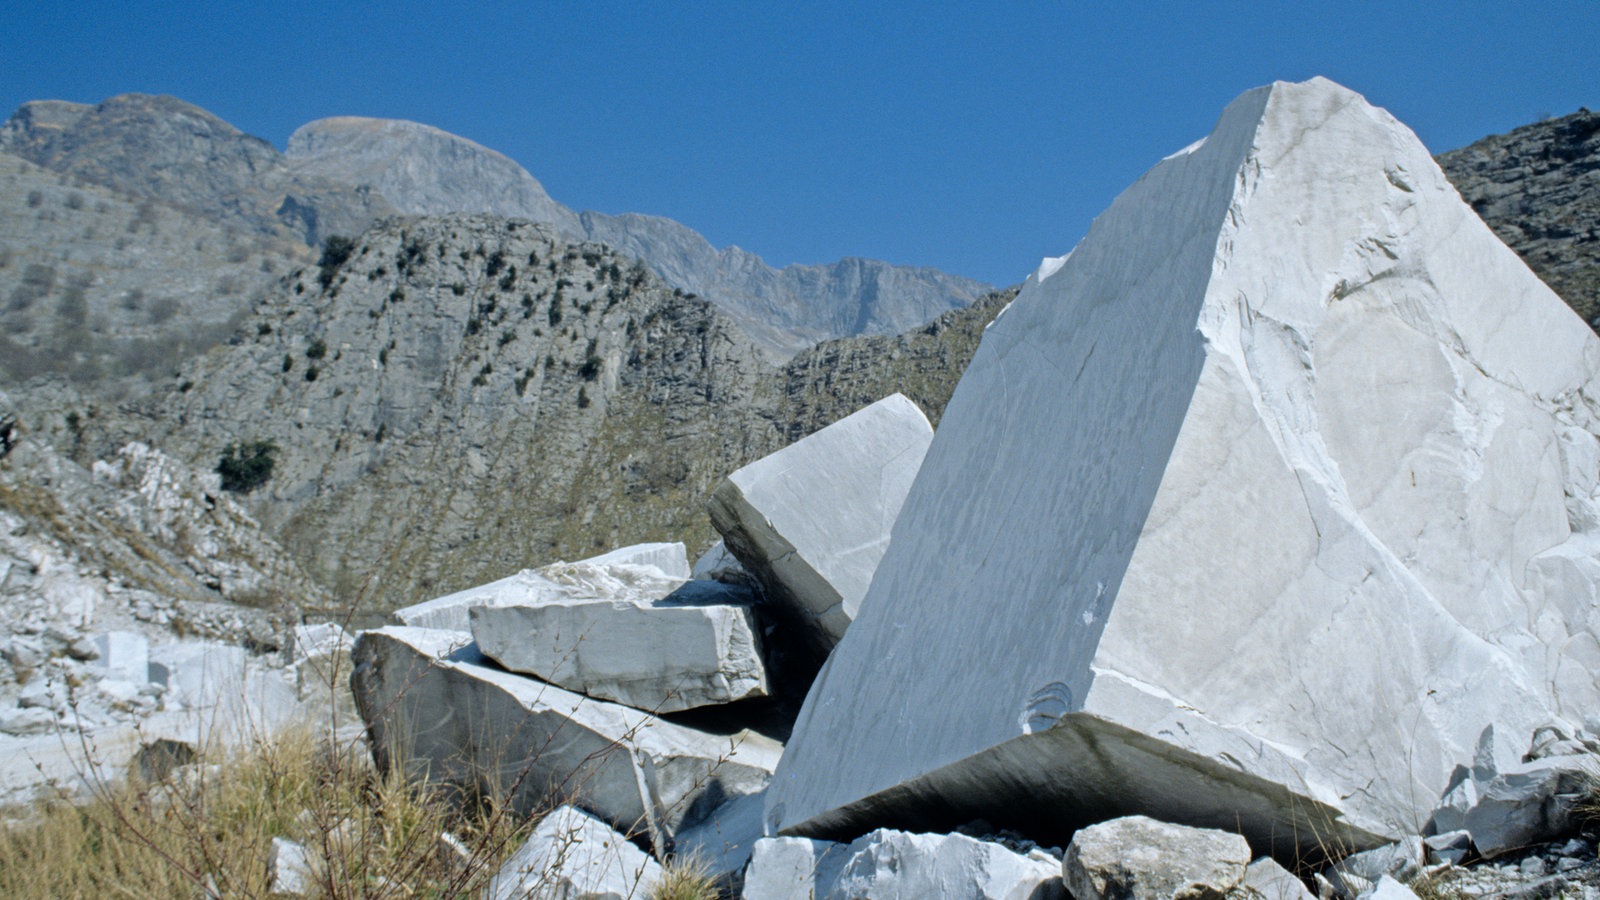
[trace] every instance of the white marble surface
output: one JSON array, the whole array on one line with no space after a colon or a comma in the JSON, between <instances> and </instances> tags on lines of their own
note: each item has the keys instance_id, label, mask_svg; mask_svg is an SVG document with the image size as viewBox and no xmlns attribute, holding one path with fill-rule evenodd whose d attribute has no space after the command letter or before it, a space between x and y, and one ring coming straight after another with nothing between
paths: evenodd
<instances>
[{"instance_id":1,"label":"white marble surface","mask_svg":"<svg viewBox=\"0 0 1600 900\"><path fill-rule=\"evenodd\" d=\"M473 633L480 650L509 670L531 674L574 692L656 713L665 713L765 696L769 688L751 610L743 605L640 603L616 600L566 600L548 603L476 607L470 613Z\"/></svg>"},{"instance_id":2,"label":"white marble surface","mask_svg":"<svg viewBox=\"0 0 1600 900\"><path fill-rule=\"evenodd\" d=\"M810 633L822 656L838 641L856 614L889 541L890 531L934 433L920 409L903 395L893 394L731 474L716 490L707 508L729 551L764 584L770 602L782 604Z\"/></svg>"},{"instance_id":3,"label":"white marble surface","mask_svg":"<svg viewBox=\"0 0 1600 900\"><path fill-rule=\"evenodd\" d=\"M1112 780L1135 734L1154 739L1169 762L1288 810L1300 830L1347 828L1342 837L1368 844L1419 830L1457 763L1470 763L1486 725L1524 738L1546 720L1576 721L1596 704L1597 626L1596 384L1600 340L1465 207L1414 134L1355 94L1320 79L1253 90L1229 105L1209 138L1161 162L1119 197L1065 260L1051 260L989 329L942 420L859 616L811 691L767 801L768 828L805 829L885 806L938 800L981 809L989 801L983 760L1073 746L1039 732L1099 735L1093 754L1036 774L1012 772L1011 793L1047 806L1068 796L1108 813L1142 786ZM1246 830L1258 843L1284 839L1270 815L1229 809L1226 794L1189 805L1154 789L1140 796L1152 815Z\"/></svg>"}]
</instances>

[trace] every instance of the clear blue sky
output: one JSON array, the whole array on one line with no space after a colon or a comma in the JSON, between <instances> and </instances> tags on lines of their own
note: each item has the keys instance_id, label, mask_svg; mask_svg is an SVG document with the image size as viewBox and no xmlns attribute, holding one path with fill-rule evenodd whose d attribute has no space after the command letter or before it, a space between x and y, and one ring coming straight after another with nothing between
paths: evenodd
<instances>
[{"instance_id":1,"label":"clear blue sky","mask_svg":"<svg viewBox=\"0 0 1600 900\"><path fill-rule=\"evenodd\" d=\"M1257 84L1326 75L1391 110L1437 152L1583 105L1600 109L1600 3L997 3L541 2L207 3L1 0L6 35L0 71L0 107L46 97L91 102L126 91L176 94L281 147L294 127L325 115L363 115L424 121L504 152L528 168L557 200L578 209L661 214L685 222L719 246L738 243L776 265L863 256L937 268L1001 284L1017 282L1044 256L1066 252L1113 197L1155 161L1206 133L1230 98Z\"/></svg>"}]
</instances>

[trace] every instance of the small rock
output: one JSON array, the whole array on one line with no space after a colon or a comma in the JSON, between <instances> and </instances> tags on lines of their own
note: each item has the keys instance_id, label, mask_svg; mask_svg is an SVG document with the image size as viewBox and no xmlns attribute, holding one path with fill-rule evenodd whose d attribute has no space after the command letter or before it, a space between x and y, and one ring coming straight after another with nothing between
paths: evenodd
<instances>
[{"instance_id":1,"label":"small rock","mask_svg":"<svg viewBox=\"0 0 1600 900\"><path fill-rule=\"evenodd\" d=\"M100 651L92 639L85 637L79 637L68 644L66 651L69 656L80 661L88 661L100 659Z\"/></svg>"},{"instance_id":2,"label":"small rock","mask_svg":"<svg viewBox=\"0 0 1600 900\"><path fill-rule=\"evenodd\" d=\"M1374 890L1367 896L1367 900L1418 900L1417 895L1404 884L1389 876L1385 875L1378 882Z\"/></svg>"},{"instance_id":3,"label":"small rock","mask_svg":"<svg viewBox=\"0 0 1600 900\"><path fill-rule=\"evenodd\" d=\"M1062 871L1067 890L1079 900L1221 900L1242 883L1252 855L1243 836L1220 831L1171 824L1140 816L1120 818L1077 831L1067 849Z\"/></svg>"},{"instance_id":4,"label":"small rock","mask_svg":"<svg viewBox=\"0 0 1600 900\"><path fill-rule=\"evenodd\" d=\"M1521 875L1528 878L1538 878L1548 874L1547 866L1544 860L1537 856L1532 856L1522 860L1518 867Z\"/></svg>"},{"instance_id":5,"label":"small rock","mask_svg":"<svg viewBox=\"0 0 1600 900\"><path fill-rule=\"evenodd\" d=\"M530 897L573 898L607 900L646 896L648 890L662 875L661 866L608 825L570 806L562 806L541 819L526 843L516 851L493 878L486 894L495 900Z\"/></svg>"},{"instance_id":6,"label":"small rock","mask_svg":"<svg viewBox=\"0 0 1600 900\"><path fill-rule=\"evenodd\" d=\"M754 842L749 865L745 871L742 897L746 900L810 900L827 897L827 886L831 886L845 861L845 845L825 841L794 837L768 837Z\"/></svg>"},{"instance_id":7,"label":"small rock","mask_svg":"<svg viewBox=\"0 0 1600 900\"><path fill-rule=\"evenodd\" d=\"M1423 838L1415 835L1398 842L1349 856L1332 866L1333 873L1340 876L1355 875L1374 885L1387 875L1405 883L1412 881L1420 874L1424 858L1425 846ZM1339 879L1330 873L1330 879L1337 884Z\"/></svg>"},{"instance_id":8,"label":"small rock","mask_svg":"<svg viewBox=\"0 0 1600 900\"><path fill-rule=\"evenodd\" d=\"M1251 863L1246 870L1243 886L1255 897L1265 900L1315 900L1302 881L1268 856Z\"/></svg>"},{"instance_id":9,"label":"small rock","mask_svg":"<svg viewBox=\"0 0 1600 900\"><path fill-rule=\"evenodd\" d=\"M1456 830L1424 838L1424 844L1431 859L1439 863L1460 864L1472 851L1471 837L1469 832L1462 830Z\"/></svg>"},{"instance_id":10,"label":"small rock","mask_svg":"<svg viewBox=\"0 0 1600 900\"><path fill-rule=\"evenodd\" d=\"M43 678L37 678L24 685L18 697L18 706L25 708L57 709L64 706L66 690L64 686L50 682Z\"/></svg>"},{"instance_id":11,"label":"small rock","mask_svg":"<svg viewBox=\"0 0 1600 900\"><path fill-rule=\"evenodd\" d=\"M301 844L278 837L273 837L269 867L272 893L296 896L311 896L317 892L317 878L308 852Z\"/></svg>"}]
</instances>

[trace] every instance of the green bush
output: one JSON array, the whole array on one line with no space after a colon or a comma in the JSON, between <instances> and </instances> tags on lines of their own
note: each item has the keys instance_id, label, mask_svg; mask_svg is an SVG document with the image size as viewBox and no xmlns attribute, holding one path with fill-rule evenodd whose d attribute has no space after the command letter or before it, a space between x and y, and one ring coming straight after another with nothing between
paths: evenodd
<instances>
[{"instance_id":1,"label":"green bush","mask_svg":"<svg viewBox=\"0 0 1600 900\"><path fill-rule=\"evenodd\" d=\"M330 235L324 242L323 252L319 260L319 282L325 290L330 286L336 273L355 251L354 239L338 235Z\"/></svg>"},{"instance_id":2,"label":"green bush","mask_svg":"<svg viewBox=\"0 0 1600 900\"><path fill-rule=\"evenodd\" d=\"M221 476L221 488L231 492L247 494L267 482L272 476L276 455L280 449L275 441L269 439L229 444L224 450L215 471Z\"/></svg>"}]
</instances>

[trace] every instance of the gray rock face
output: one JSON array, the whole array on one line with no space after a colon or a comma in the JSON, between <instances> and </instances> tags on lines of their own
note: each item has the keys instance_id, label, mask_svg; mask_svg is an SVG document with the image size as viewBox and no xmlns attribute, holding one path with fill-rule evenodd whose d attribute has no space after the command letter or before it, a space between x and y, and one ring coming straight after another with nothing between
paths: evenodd
<instances>
[{"instance_id":1,"label":"gray rock face","mask_svg":"<svg viewBox=\"0 0 1600 900\"><path fill-rule=\"evenodd\" d=\"M1238 834L1169 824L1141 816L1118 819L1079 830L1068 846L1061 873L1068 890L1078 900L1224 900L1243 882L1252 856L1247 841Z\"/></svg>"},{"instance_id":2,"label":"gray rock face","mask_svg":"<svg viewBox=\"0 0 1600 900\"><path fill-rule=\"evenodd\" d=\"M384 768L401 763L440 784L495 792L512 809L523 815L547 807L552 797L580 804L623 833L648 835L654 847L667 847L674 833L708 815L710 804L753 793L764 787L782 749L774 741L747 732L731 737L710 735L664 721L631 708L592 699L480 664L482 658L457 632L392 627L362 633L355 646L352 687L370 735L375 757Z\"/></svg>"},{"instance_id":3,"label":"gray rock face","mask_svg":"<svg viewBox=\"0 0 1600 900\"><path fill-rule=\"evenodd\" d=\"M285 155L295 172L367 190L384 198L399 212L411 215L435 215L451 213L484 213L555 225L564 236L581 237L576 214L550 198L540 183L517 163L490 149L428 125L401 120L352 117L318 119L299 128L288 139Z\"/></svg>"},{"instance_id":4,"label":"gray rock face","mask_svg":"<svg viewBox=\"0 0 1600 900\"><path fill-rule=\"evenodd\" d=\"M528 839L498 871L488 886L487 896L496 900L626 900L648 896L652 886L659 881L664 871L658 863L609 826L571 806L562 805L541 818Z\"/></svg>"},{"instance_id":5,"label":"gray rock face","mask_svg":"<svg viewBox=\"0 0 1600 900\"><path fill-rule=\"evenodd\" d=\"M1263 851L1316 853L1319 843L1363 850L1416 831L1487 724L1525 735L1543 721L1580 719L1598 700L1590 663L1600 635L1587 598L1600 594L1596 479L1600 423L1593 405L1600 342L1466 207L1411 133L1346 90L1320 80L1261 88L1231 103L1208 139L1165 160L1119 198L1069 256L1049 260L990 328L946 412L858 617L810 693L767 799L770 827L822 835L910 815L980 816L1042 832L1126 812L1243 831Z\"/></svg>"},{"instance_id":6,"label":"gray rock face","mask_svg":"<svg viewBox=\"0 0 1600 900\"><path fill-rule=\"evenodd\" d=\"M1039 850L1023 856L1000 845L957 834L918 834L879 829L847 845L796 838L767 838L756 842L745 876L743 896L749 900L847 900L864 897L901 898L943 897L979 900L1064 900L1066 896L1056 860Z\"/></svg>"},{"instance_id":7,"label":"gray rock face","mask_svg":"<svg viewBox=\"0 0 1600 900\"><path fill-rule=\"evenodd\" d=\"M762 585L774 612L787 618L819 665L853 620L889 540L890 531L934 433L916 404L896 393L730 475L713 493L707 509L727 548Z\"/></svg>"},{"instance_id":8,"label":"gray rock face","mask_svg":"<svg viewBox=\"0 0 1600 900\"><path fill-rule=\"evenodd\" d=\"M1438 156L1439 164L1470 205L1513 250L1593 328L1600 317L1600 113L1584 110L1574 114L1531 124Z\"/></svg>"},{"instance_id":9,"label":"gray rock face","mask_svg":"<svg viewBox=\"0 0 1600 900\"><path fill-rule=\"evenodd\" d=\"M675 295L641 267L601 246L561 244L536 227L483 217L390 223L367 235L324 290L315 271L302 273L254 312L238 344L191 364L182 376L192 387L153 399L146 408L157 446L173 447L198 465L213 466L228 443L274 439L280 448L270 481L249 496L249 506L338 595L396 609L555 559L577 559L623 543L671 538L708 542L714 535L699 509L710 488L733 468L780 445L772 419L771 369L754 346L708 303Z\"/></svg>"},{"instance_id":10,"label":"gray rock face","mask_svg":"<svg viewBox=\"0 0 1600 900\"><path fill-rule=\"evenodd\" d=\"M175 363L226 340L264 287L303 261L308 251L296 241L260 235L153 198L134 196L41 167L12 153L0 151L0 374L11 391L40 376L62 378L94 400L120 400L170 383ZM86 418L90 401L61 394L34 399L37 388L15 393L23 417L58 434L53 441L65 451L83 440L84 421L74 430L64 420L69 411Z\"/></svg>"},{"instance_id":11,"label":"gray rock face","mask_svg":"<svg viewBox=\"0 0 1600 900\"><path fill-rule=\"evenodd\" d=\"M767 696L767 680L751 609L725 605L676 604L665 599L648 604L621 600L576 600L476 607L470 611L474 636L481 651L509 670L531 674L574 692L661 714Z\"/></svg>"}]
</instances>

